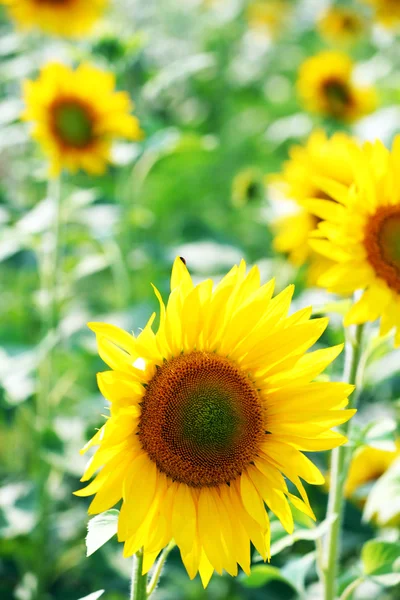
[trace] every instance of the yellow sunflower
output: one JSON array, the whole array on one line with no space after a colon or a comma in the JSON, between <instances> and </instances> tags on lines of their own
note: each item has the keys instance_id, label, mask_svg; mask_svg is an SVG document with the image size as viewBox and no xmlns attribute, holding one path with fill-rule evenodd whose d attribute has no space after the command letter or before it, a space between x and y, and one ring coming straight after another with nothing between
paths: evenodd
<instances>
[{"instance_id":1,"label":"yellow sunflower","mask_svg":"<svg viewBox=\"0 0 400 600\"><path fill-rule=\"evenodd\" d=\"M232 202L234 206L240 208L257 199L261 199L264 194L264 186L261 174L257 168L250 167L239 172L235 177L232 184Z\"/></svg>"},{"instance_id":2,"label":"yellow sunflower","mask_svg":"<svg viewBox=\"0 0 400 600\"><path fill-rule=\"evenodd\" d=\"M312 382L341 351L341 346L306 353L327 326L327 319L310 319L311 307L287 317L293 285L272 299L273 281L261 286L259 270L254 266L247 274L244 262L232 269L213 290L213 281L207 280L195 286L182 260L176 259L172 271L170 295L166 307L155 288L160 304L160 321L157 331L153 332L155 314L137 337L105 323L92 323L88 325L96 334L100 356L112 369L98 375L99 390L111 402L110 417L83 450L99 445L82 479L86 482L101 468L95 479L76 495L96 495L89 508L91 514L101 513L123 499L119 518L118 539L124 542L124 555L128 556L144 548L144 572L148 571L161 550L173 539L180 549L183 562L191 578L198 572L206 586L214 570L236 575L238 563L248 574L250 566L250 541L265 560L269 557L269 520L266 506L277 515L288 532L293 532L293 518L288 501L308 515L313 515L301 478L312 484L323 484L321 473L301 451L329 450L345 442L346 438L330 429L350 419L354 410L343 410L353 387L345 383ZM301 499L288 490L285 476L298 489Z\"/></svg>"},{"instance_id":3,"label":"yellow sunflower","mask_svg":"<svg viewBox=\"0 0 400 600\"><path fill-rule=\"evenodd\" d=\"M318 22L318 29L322 37L335 44L339 44L350 45L358 41L366 31L366 25L364 19L356 10L343 6L330 6L322 15Z\"/></svg>"},{"instance_id":4,"label":"yellow sunflower","mask_svg":"<svg viewBox=\"0 0 400 600\"><path fill-rule=\"evenodd\" d=\"M361 296L352 306L345 318L345 326L381 319L380 331L383 336L395 328L395 344L400 346L400 189L398 177L400 166L400 135L395 140L392 153L388 151L381 142L367 143L361 148L355 144L349 143L347 157L353 169L355 185L349 188L327 178L319 180L320 186L335 202L321 199L308 201L307 207L322 220L310 243L314 250L336 262L319 279L318 284L333 292L345 295L362 292Z\"/></svg>"},{"instance_id":5,"label":"yellow sunflower","mask_svg":"<svg viewBox=\"0 0 400 600\"><path fill-rule=\"evenodd\" d=\"M363 2L373 7L375 11L376 20L384 26L388 28L398 28L400 25L400 4L398 0L360 0Z\"/></svg>"},{"instance_id":6,"label":"yellow sunflower","mask_svg":"<svg viewBox=\"0 0 400 600\"><path fill-rule=\"evenodd\" d=\"M79 169L83 169L90 173L99 174L105 171L106 165L110 160L111 145L114 138L123 137L137 141L142 135L137 118L130 115L132 104L127 92L115 92L115 78L113 74L102 71L88 64L82 64L75 70L62 64L52 63L44 66L37 81L26 81L24 87L26 109L23 114L24 119L34 123L32 135L39 142L50 159L52 172L56 174L64 167L73 172Z\"/></svg>"},{"instance_id":7,"label":"yellow sunflower","mask_svg":"<svg viewBox=\"0 0 400 600\"><path fill-rule=\"evenodd\" d=\"M275 236L273 245L275 250L286 254L293 265L301 266L308 262L308 281L310 285L315 284L321 273L325 271L329 263L328 259L322 257L312 250L309 244L309 236L316 228L319 220L304 206L304 202L312 197L327 198L327 194L320 189L314 179L318 175L331 178L345 185L350 185L352 181L352 171L346 159L347 144L350 139L345 133L337 133L329 139L322 130L316 130L310 136L304 146L297 145L292 147L289 154L290 159L284 163L282 173L272 178L271 182L283 195L280 205L287 205L292 201L292 210L288 209L288 213L276 219L273 225Z\"/></svg>"},{"instance_id":8,"label":"yellow sunflower","mask_svg":"<svg viewBox=\"0 0 400 600\"><path fill-rule=\"evenodd\" d=\"M368 483L375 481L383 475L391 465L400 455L400 442L396 442L397 450L389 451L366 446L359 448L353 456L348 476L345 487L345 493L346 497L351 497L359 488Z\"/></svg>"},{"instance_id":9,"label":"yellow sunflower","mask_svg":"<svg viewBox=\"0 0 400 600\"><path fill-rule=\"evenodd\" d=\"M101 15L108 4L108 0L0 0L0 3L7 5L11 17L21 28L28 29L36 27L48 33L64 36L79 36L86 33L90 30L94 23Z\"/></svg>"},{"instance_id":10,"label":"yellow sunflower","mask_svg":"<svg viewBox=\"0 0 400 600\"><path fill-rule=\"evenodd\" d=\"M304 61L300 68L297 84L299 97L306 109L314 113L344 121L352 122L373 111L377 104L376 91L371 87L361 87L355 84L352 79L353 64L350 58L344 53L333 51L323 51Z\"/></svg>"},{"instance_id":11,"label":"yellow sunflower","mask_svg":"<svg viewBox=\"0 0 400 600\"><path fill-rule=\"evenodd\" d=\"M257 31L266 33L274 38L281 32L289 13L289 6L287 0L257 0L250 3L247 9L247 18L250 28Z\"/></svg>"}]
</instances>

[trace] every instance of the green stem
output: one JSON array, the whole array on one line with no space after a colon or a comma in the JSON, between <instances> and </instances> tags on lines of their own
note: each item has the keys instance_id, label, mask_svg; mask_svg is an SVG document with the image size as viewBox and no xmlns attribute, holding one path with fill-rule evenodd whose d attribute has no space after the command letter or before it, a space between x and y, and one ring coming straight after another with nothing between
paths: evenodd
<instances>
[{"instance_id":1,"label":"green stem","mask_svg":"<svg viewBox=\"0 0 400 600\"><path fill-rule=\"evenodd\" d=\"M334 600L336 596L337 573L339 552L339 541L341 529L344 504L344 489L350 463L352 448L346 445L334 449L332 453L330 488L327 513L327 518L337 515L332 524L326 540L326 555L324 563L324 600ZM364 362L362 358L362 340L363 326L359 325L354 328L349 328L346 332L347 336L345 350L345 356L344 381L356 385L357 388L350 397L349 408L355 408L357 403L360 392ZM352 425L352 419L342 426L341 431L347 438L350 434Z\"/></svg>"},{"instance_id":2,"label":"green stem","mask_svg":"<svg viewBox=\"0 0 400 600\"><path fill-rule=\"evenodd\" d=\"M158 584L163 568L168 556L171 551L175 546L175 542L170 542L164 549L157 563L155 568L150 582L147 588L147 593L149 598L156 588Z\"/></svg>"},{"instance_id":3,"label":"green stem","mask_svg":"<svg viewBox=\"0 0 400 600\"><path fill-rule=\"evenodd\" d=\"M146 600L148 596L147 595L147 574L142 574L143 566L143 550L139 550L133 558L131 585L130 600Z\"/></svg>"},{"instance_id":4,"label":"green stem","mask_svg":"<svg viewBox=\"0 0 400 600\"><path fill-rule=\"evenodd\" d=\"M359 578L349 584L345 589L340 597L340 600L350 600L352 596L353 593L360 584L363 583L364 579L363 577L359 577Z\"/></svg>"},{"instance_id":5,"label":"green stem","mask_svg":"<svg viewBox=\"0 0 400 600\"><path fill-rule=\"evenodd\" d=\"M45 349L45 354L40 362L38 369L38 388L36 398L37 479L38 483L38 520L36 536L37 560L35 569L38 581L36 598L39 600L44 596L49 565L47 554L47 547L49 535L49 508L50 500L48 492L48 486L50 474L50 467L43 457L44 436L51 423L51 409L49 398L53 383L53 361L52 344L50 344L49 349ZM49 179L47 196L52 205L54 216L51 230L44 233L39 263L41 292L43 305L41 316L42 324L42 336L43 340L56 330L58 321L57 299L59 242L60 222L60 179Z\"/></svg>"}]
</instances>

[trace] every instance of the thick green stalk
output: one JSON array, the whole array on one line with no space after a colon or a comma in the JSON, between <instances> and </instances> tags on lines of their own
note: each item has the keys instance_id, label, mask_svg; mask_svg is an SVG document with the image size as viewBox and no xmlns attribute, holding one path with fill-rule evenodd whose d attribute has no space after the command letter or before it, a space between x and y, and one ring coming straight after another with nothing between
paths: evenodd
<instances>
[{"instance_id":1,"label":"thick green stalk","mask_svg":"<svg viewBox=\"0 0 400 600\"><path fill-rule=\"evenodd\" d=\"M327 535L325 550L325 557L323 569L324 573L324 600L335 600L337 587L337 571L339 556L339 546L344 504L344 488L348 473L352 451L351 446L345 445L333 450L332 455L330 485L327 514L327 518L336 516ZM345 351L345 364L343 380L351 384L356 384L357 388L350 397L349 408L355 408L360 392L360 387L364 362L362 358L362 338L363 326L359 325L346 331L347 337ZM352 425L352 419L342 426L341 433L349 437Z\"/></svg>"},{"instance_id":2,"label":"thick green stalk","mask_svg":"<svg viewBox=\"0 0 400 600\"><path fill-rule=\"evenodd\" d=\"M147 600L147 574L142 574L143 566L143 550L139 550L133 558L131 585L130 600Z\"/></svg>"},{"instance_id":3,"label":"thick green stalk","mask_svg":"<svg viewBox=\"0 0 400 600\"><path fill-rule=\"evenodd\" d=\"M43 458L43 438L51 424L51 408L49 404L49 398L53 383L53 360L52 343L50 339L50 347L45 349L38 370L38 387L36 397L36 428L37 451L38 511L38 519L35 544L37 561L35 569L38 583L36 596L37 600L41 600L45 593L47 585L47 575L49 567L47 552L47 547L49 535L49 506L50 502L48 490L50 471L49 465ZM42 325L42 341L56 331L58 320L57 299L56 294L59 270L60 196L61 191L59 178L49 180L47 196L52 205L54 216L51 230L44 232L39 262L41 290L43 306L41 315Z\"/></svg>"}]
</instances>

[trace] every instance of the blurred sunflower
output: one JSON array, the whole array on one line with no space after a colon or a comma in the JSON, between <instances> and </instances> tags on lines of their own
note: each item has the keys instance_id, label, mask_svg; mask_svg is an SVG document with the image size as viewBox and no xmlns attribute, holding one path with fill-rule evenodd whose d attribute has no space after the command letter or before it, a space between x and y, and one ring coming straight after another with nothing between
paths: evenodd
<instances>
[{"instance_id":1,"label":"blurred sunflower","mask_svg":"<svg viewBox=\"0 0 400 600\"><path fill-rule=\"evenodd\" d=\"M270 181L282 195L278 202L278 208L287 207L286 214L277 218L273 224L273 229L275 233L274 245L275 251L287 254L289 259L292 264L299 267L308 262L308 280L309 286L315 284L318 278L327 268L330 263L328 259L311 250L309 243L310 234L317 228L318 220L304 205L304 201L313 198L325 198L330 197L318 186L318 177L329 177L347 186L352 183L352 170L346 159L347 143L351 138L343 133L336 133L329 140L323 130L316 130L310 136L304 146L297 145L292 147L289 153L290 159L284 163L282 173L269 179ZM291 201L292 207L288 206Z\"/></svg>"},{"instance_id":2,"label":"blurred sunflower","mask_svg":"<svg viewBox=\"0 0 400 600\"><path fill-rule=\"evenodd\" d=\"M302 452L331 449L345 442L345 437L330 429L348 420L355 411L343 409L353 388L345 383L312 382L340 352L341 346L306 353L327 326L327 319L310 319L311 307L287 317L293 285L272 299L273 281L261 286L259 271L254 266L247 275L245 262L232 269L214 289L210 279L195 286L182 260L177 258L172 269L171 292L166 307L156 289L160 305L160 323L156 334L152 330L155 314L137 338L116 327L102 323L89 324L96 334L100 356L112 369L98 375L99 389L111 403L111 416L83 450L99 445L82 479L86 482L102 466L94 481L76 494L83 496L96 495L89 508L91 515L105 511L123 499L119 520L118 538L125 542L124 555L129 556L144 547L144 572L148 571L159 553L173 538L180 549L183 562L191 578L199 571L206 586L214 570L237 575L237 562L248 574L250 567L250 540L264 559L269 557L270 529L265 504L276 514L288 532L293 532L293 518L288 501L309 516L313 515L301 478L312 484L323 484L321 473ZM284 475L298 488L301 499L289 492Z\"/></svg>"},{"instance_id":3,"label":"blurred sunflower","mask_svg":"<svg viewBox=\"0 0 400 600\"><path fill-rule=\"evenodd\" d=\"M396 459L400 457L400 441L396 443L397 449L392 451L384 450L366 446L359 448L355 453L352 458L348 476L345 487L345 493L346 497L351 497L364 485L375 481L382 476Z\"/></svg>"},{"instance_id":4,"label":"blurred sunflower","mask_svg":"<svg viewBox=\"0 0 400 600\"><path fill-rule=\"evenodd\" d=\"M306 109L315 113L345 121L352 122L373 111L377 104L377 97L374 87L360 87L355 85L352 80L353 63L346 54L334 51L323 51L304 61L300 68L297 84L299 96Z\"/></svg>"},{"instance_id":5,"label":"blurred sunflower","mask_svg":"<svg viewBox=\"0 0 400 600\"><path fill-rule=\"evenodd\" d=\"M369 5L373 7L375 11L376 20L384 26L390 28L398 28L400 25L400 4L398 0L360 0L364 3Z\"/></svg>"},{"instance_id":6,"label":"blurred sunflower","mask_svg":"<svg viewBox=\"0 0 400 600\"><path fill-rule=\"evenodd\" d=\"M247 18L250 29L265 33L274 38L281 32L289 14L289 3L285 0L256 0L251 2L250 2L247 8Z\"/></svg>"},{"instance_id":7,"label":"blurred sunflower","mask_svg":"<svg viewBox=\"0 0 400 600\"><path fill-rule=\"evenodd\" d=\"M321 181L321 188L335 201L318 199L307 202L308 209L322 220L310 243L315 251L335 262L318 280L318 284L333 292L346 295L361 291L362 295L352 306L345 318L345 326L381 319L380 329L382 336L395 329L395 345L400 346L400 187L398 183L398 174L400 167L400 135L395 140L392 154L380 142L368 143L361 148L356 143L349 143L347 157L353 169L355 185L350 188L332 180Z\"/></svg>"},{"instance_id":8,"label":"blurred sunflower","mask_svg":"<svg viewBox=\"0 0 400 600\"><path fill-rule=\"evenodd\" d=\"M79 36L88 32L92 27L95 22L101 15L108 4L108 0L0 0L0 3L7 5L11 18L22 28L31 28L36 27L46 32L69 37Z\"/></svg>"},{"instance_id":9,"label":"blurred sunflower","mask_svg":"<svg viewBox=\"0 0 400 600\"><path fill-rule=\"evenodd\" d=\"M75 70L59 63L52 63L44 66L37 81L26 81L24 87L26 109L23 114L23 119L34 122L33 136L41 145L51 161L51 170L55 175L64 167L73 172L81 168L92 174L100 174L104 172L107 164L110 160L111 143L114 138L123 137L137 141L142 135L137 118L129 114L132 106L129 96L126 92L115 92L115 75L100 70L88 64L82 64Z\"/></svg>"},{"instance_id":10,"label":"blurred sunflower","mask_svg":"<svg viewBox=\"0 0 400 600\"><path fill-rule=\"evenodd\" d=\"M336 44L351 45L358 41L366 31L366 24L364 19L356 10L343 6L330 6L322 15L318 22L318 29L321 36L332 43Z\"/></svg>"},{"instance_id":11,"label":"blurred sunflower","mask_svg":"<svg viewBox=\"0 0 400 600\"><path fill-rule=\"evenodd\" d=\"M262 180L262 176L259 170L252 167L250 167L239 172L235 177L232 184L232 202L234 206L240 208L255 200L261 199L264 194L264 185Z\"/></svg>"}]
</instances>

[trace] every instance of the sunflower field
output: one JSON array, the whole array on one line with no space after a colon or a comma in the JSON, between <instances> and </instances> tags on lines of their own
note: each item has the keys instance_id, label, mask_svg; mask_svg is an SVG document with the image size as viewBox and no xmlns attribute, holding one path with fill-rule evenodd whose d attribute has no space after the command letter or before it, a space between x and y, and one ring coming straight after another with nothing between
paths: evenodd
<instances>
[{"instance_id":1,"label":"sunflower field","mask_svg":"<svg viewBox=\"0 0 400 600\"><path fill-rule=\"evenodd\" d=\"M0 0L0 600L397 600L400 595L400 1L385 0Z\"/></svg>"}]
</instances>

